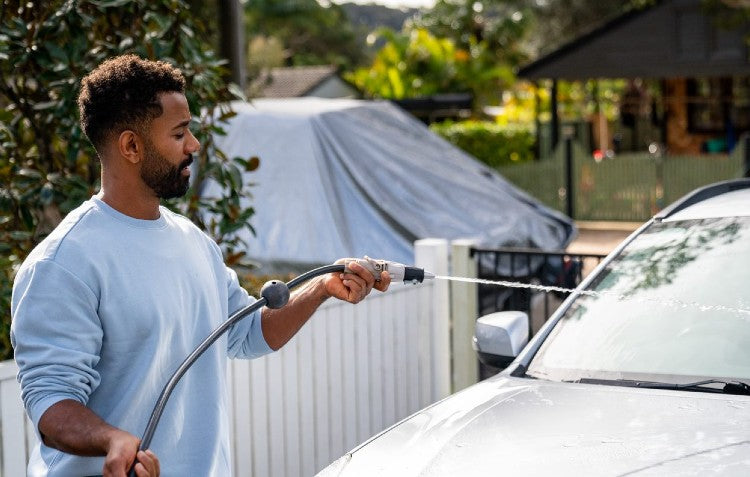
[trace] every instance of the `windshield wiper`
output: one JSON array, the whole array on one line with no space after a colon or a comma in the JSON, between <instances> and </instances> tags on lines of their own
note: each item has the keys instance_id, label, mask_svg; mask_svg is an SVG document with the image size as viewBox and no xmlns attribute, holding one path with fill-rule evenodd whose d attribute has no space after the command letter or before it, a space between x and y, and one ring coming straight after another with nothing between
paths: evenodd
<instances>
[{"instance_id":1,"label":"windshield wiper","mask_svg":"<svg viewBox=\"0 0 750 477\"><path fill-rule=\"evenodd\" d=\"M750 385L741 381L724 380L720 379L711 379L687 383L671 383L651 381L620 379L606 379L582 378L572 382L595 384L604 384L631 387L637 387L653 389L659 389L680 390L745 395L750 395ZM716 387L710 386L717 384L723 385L723 387Z\"/></svg>"}]
</instances>

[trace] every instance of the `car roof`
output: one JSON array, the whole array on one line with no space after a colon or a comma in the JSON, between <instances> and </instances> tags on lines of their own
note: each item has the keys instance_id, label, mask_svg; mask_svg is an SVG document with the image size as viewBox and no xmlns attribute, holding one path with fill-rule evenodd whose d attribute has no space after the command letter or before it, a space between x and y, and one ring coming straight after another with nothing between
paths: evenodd
<instances>
[{"instance_id":1,"label":"car roof","mask_svg":"<svg viewBox=\"0 0 750 477\"><path fill-rule=\"evenodd\" d=\"M679 200L656 215L654 219L664 221L673 221L712 218L739 216L750 216L750 179L738 179L710 185L696 190Z\"/></svg>"},{"instance_id":2,"label":"car roof","mask_svg":"<svg viewBox=\"0 0 750 477\"><path fill-rule=\"evenodd\" d=\"M712 218L732 216L746 216L750 215L750 189L742 189L729 192L710 198L689 206L667 217L662 221L672 221L696 219Z\"/></svg>"}]
</instances>

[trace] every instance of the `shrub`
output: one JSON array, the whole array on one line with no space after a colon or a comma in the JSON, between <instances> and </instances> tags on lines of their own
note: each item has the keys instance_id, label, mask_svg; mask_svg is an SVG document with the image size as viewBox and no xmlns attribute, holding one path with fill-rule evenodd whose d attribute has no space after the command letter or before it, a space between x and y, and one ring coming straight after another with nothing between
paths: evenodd
<instances>
[{"instance_id":1,"label":"shrub","mask_svg":"<svg viewBox=\"0 0 750 477\"><path fill-rule=\"evenodd\" d=\"M477 158L489 166L495 168L511 164L533 160L534 152L535 136L531 128L520 126L501 126L493 122L471 121L437 123L430 125L430 129L461 149Z\"/></svg>"}]
</instances>

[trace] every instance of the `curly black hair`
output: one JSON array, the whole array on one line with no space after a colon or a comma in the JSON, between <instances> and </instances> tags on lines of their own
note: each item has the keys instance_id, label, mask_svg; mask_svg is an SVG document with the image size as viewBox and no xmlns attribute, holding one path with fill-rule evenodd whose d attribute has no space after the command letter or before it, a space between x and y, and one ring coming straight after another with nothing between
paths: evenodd
<instances>
[{"instance_id":1,"label":"curly black hair","mask_svg":"<svg viewBox=\"0 0 750 477\"><path fill-rule=\"evenodd\" d=\"M174 92L185 93L185 80L180 70L163 61L144 60L135 55L127 54L106 60L83 78L78 100L81 126L84 132L96 149L100 150L108 138L127 129L142 131L152 119L159 117L163 112L157 95L164 92Z\"/></svg>"}]
</instances>

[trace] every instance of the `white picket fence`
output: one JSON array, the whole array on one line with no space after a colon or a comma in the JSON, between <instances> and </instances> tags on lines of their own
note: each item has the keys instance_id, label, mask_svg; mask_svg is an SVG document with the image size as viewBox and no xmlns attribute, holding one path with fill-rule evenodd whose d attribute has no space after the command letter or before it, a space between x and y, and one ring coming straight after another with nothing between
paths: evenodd
<instances>
[{"instance_id":1,"label":"white picket fence","mask_svg":"<svg viewBox=\"0 0 750 477\"><path fill-rule=\"evenodd\" d=\"M20 397L20 388L16 379L17 367L14 361L8 361L0 362L0 434L1 442L2 476L7 477L23 476L31 449L36 442L36 438L30 420L26 417Z\"/></svg>"},{"instance_id":2,"label":"white picket fence","mask_svg":"<svg viewBox=\"0 0 750 477\"><path fill-rule=\"evenodd\" d=\"M456 342L455 330L468 327L457 323L456 319L473 323L475 312L465 307L460 318L451 315L451 302L461 302L476 292L464 285L451 290L446 281L433 281L418 286L395 285L385 294L375 292L359 305L328 301L290 342L278 352L256 360L233 360L228 370L230 387L232 435L235 477L284 477L311 476L361 442L423 407L474 381L469 370L468 382L465 372L456 380L456 370L477 368L465 336ZM22 407L14 361L0 362L0 425L2 476L25 476L25 466L36 438ZM449 244L443 240L424 240L416 243L416 264L437 274L449 275ZM461 271L463 257L468 261L468 247L453 245L452 269Z\"/></svg>"}]
</instances>

